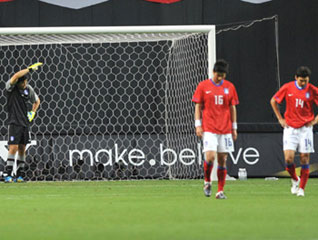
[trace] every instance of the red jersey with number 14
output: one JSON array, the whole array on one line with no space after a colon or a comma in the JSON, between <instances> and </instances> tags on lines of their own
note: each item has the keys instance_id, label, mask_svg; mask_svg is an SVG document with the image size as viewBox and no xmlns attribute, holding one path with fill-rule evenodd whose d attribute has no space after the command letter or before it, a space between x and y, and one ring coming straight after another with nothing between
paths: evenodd
<instances>
[{"instance_id":1,"label":"red jersey with number 14","mask_svg":"<svg viewBox=\"0 0 318 240\"><path fill-rule=\"evenodd\" d=\"M312 84L308 83L305 88L301 88L298 86L296 81L292 81L283 85L279 90L274 96L274 98L279 105L285 98L286 104L286 110L284 115L287 125L295 128L299 128L310 122L314 119L313 104L318 105L318 89L314 86Z\"/></svg>"},{"instance_id":2,"label":"red jersey with number 14","mask_svg":"<svg viewBox=\"0 0 318 240\"><path fill-rule=\"evenodd\" d=\"M217 134L227 134L232 132L232 125L230 109L230 105L237 105L239 102L236 90L233 84L227 80L223 80L218 84L212 81L212 79L208 79L199 83L195 92L192 99L193 102L202 104L203 109L202 112L202 127L204 132L209 132Z\"/></svg>"}]
</instances>

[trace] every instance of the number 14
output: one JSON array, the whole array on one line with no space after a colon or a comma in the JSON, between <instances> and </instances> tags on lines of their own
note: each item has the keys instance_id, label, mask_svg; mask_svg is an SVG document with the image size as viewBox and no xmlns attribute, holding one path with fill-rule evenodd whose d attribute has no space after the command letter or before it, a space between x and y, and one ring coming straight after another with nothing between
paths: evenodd
<instances>
[{"instance_id":1,"label":"number 14","mask_svg":"<svg viewBox=\"0 0 318 240\"><path fill-rule=\"evenodd\" d=\"M296 109L299 105L302 109L304 105L304 101L300 99L296 98Z\"/></svg>"}]
</instances>

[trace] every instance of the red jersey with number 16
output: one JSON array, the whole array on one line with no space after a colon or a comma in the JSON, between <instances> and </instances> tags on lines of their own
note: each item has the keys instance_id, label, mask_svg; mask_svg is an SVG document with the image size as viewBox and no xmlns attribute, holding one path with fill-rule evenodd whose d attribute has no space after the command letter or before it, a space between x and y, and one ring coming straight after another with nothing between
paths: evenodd
<instances>
[{"instance_id":1,"label":"red jersey with number 16","mask_svg":"<svg viewBox=\"0 0 318 240\"><path fill-rule=\"evenodd\" d=\"M195 92L192 99L193 102L202 104L202 127L204 132L209 132L217 134L227 134L232 132L232 125L230 109L230 105L237 105L239 102L236 90L233 84L227 80L223 80L217 85L212 79L208 79L199 83Z\"/></svg>"},{"instance_id":2,"label":"red jersey with number 16","mask_svg":"<svg viewBox=\"0 0 318 240\"><path fill-rule=\"evenodd\" d=\"M298 86L296 81L292 81L283 85L273 97L279 105L285 98L286 104L286 110L284 115L287 125L295 128L299 128L310 122L314 119L313 104L318 105L318 89L314 86L312 84L308 83L305 88L301 88Z\"/></svg>"}]
</instances>

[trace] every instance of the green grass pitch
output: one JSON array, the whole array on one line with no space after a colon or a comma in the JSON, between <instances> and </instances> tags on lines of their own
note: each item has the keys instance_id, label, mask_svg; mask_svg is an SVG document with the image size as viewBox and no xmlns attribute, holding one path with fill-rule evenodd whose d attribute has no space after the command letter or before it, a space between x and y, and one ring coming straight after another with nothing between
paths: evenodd
<instances>
[{"instance_id":1,"label":"green grass pitch","mask_svg":"<svg viewBox=\"0 0 318 240\"><path fill-rule=\"evenodd\" d=\"M197 240L210 239L235 239L254 240L261 239L272 240L276 239L297 240L303 239L310 240L318 239L318 179L313 178L308 181L305 198L300 198L290 194L290 179L280 179L276 181L266 181L262 179L249 179L245 181L228 181L226 187L227 200L217 200L213 197L207 198L203 195L202 186L202 180L179 180L174 181L162 180L133 181L87 182L36 182L4 184L0 183L0 239L7 240L12 239L31 240L40 239L68 240L83 239L113 239L120 240L161 239L182 240L193 239ZM215 193L216 183L214 183L213 193Z\"/></svg>"}]
</instances>

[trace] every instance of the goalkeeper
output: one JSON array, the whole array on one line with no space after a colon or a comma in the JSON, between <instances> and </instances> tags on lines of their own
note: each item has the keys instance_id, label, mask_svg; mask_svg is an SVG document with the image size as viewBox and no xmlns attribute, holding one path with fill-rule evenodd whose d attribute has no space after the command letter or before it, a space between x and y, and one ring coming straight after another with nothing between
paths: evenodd
<instances>
[{"instance_id":1,"label":"goalkeeper","mask_svg":"<svg viewBox=\"0 0 318 240\"><path fill-rule=\"evenodd\" d=\"M23 182L23 178L21 174L23 170L25 162L25 158L26 144L30 143L30 137L29 126L33 119L40 104L40 99L33 89L28 83L29 73L38 69L38 67L42 65L42 63L37 63L16 73L12 77L6 84L7 105L8 117L8 142L9 148L7 160L4 173L5 182L9 183L14 181ZM16 153L18 153L17 160L17 170L14 174L13 169ZM30 101L32 105L32 110L28 112L27 105Z\"/></svg>"}]
</instances>

